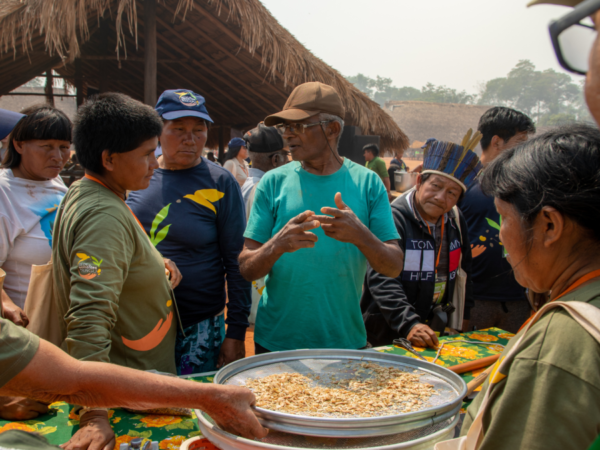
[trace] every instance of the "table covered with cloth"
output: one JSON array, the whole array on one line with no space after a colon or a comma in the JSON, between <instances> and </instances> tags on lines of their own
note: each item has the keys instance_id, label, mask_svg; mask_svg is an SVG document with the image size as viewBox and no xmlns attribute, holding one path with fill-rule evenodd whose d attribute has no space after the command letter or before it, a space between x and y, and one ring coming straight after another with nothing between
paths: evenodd
<instances>
[{"instance_id":1,"label":"table covered with cloth","mask_svg":"<svg viewBox=\"0 0 600 450\"><path fill-rule=\"evenodd\" d=\"M159 441L159 449L178 450L182 442L192 437L201 435L195 417L131 414L119 408L109 409L109 419L116 436L115 450L119 449L120 444L128 442L137 437L141 437ZM441 342L455 340L469 340L483 342L485 346L466 343L450 343L444 346L436 363L442 366L447 367L479 359L500 353L513 334L494 328L439 338ZM17 422L0 420L0 433L14 428L44 435L51 444L58 445L67 442L78 429L79 423L78 417L72 413L73 406L63 402L51 404L52 412L32 420ZM378 351L417 358L408 351L393 345L373 349ZM432 361L436 355L436 350L415 347L427 360ZM213 374L203 374L189 377L196 382L213 382ZM460 374L467 383L485 369ZM207 442L207 448L216 448Z\"/></svg>"}]
</instances>

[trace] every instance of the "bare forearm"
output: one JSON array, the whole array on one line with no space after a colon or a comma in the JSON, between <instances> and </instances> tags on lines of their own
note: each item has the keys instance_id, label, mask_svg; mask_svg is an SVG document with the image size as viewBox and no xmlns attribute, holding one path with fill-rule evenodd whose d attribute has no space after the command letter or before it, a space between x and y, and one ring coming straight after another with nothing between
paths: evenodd
<instances>
[{"instance_id":1,"label":"bare forearm","mask_svg":"<svg viewBox=\"0 0 600 450\"><path fill-rule=\"evenodd\" d=\"M13 306L14 304L4 289L3 288L0 292L0 304L3 311L6 307L10 306Z\"/></svg>"},{"instance_id":2,"label":"bare forearm","mask_svg":"<svg viewBox=\"0 0 600 450\"><path fill-rule=\"evenodd\" d=\"M370 232L365 233L365 239L360 243L357 246L367 259L372 268L377 272L391 278L395 278L401 273L403 265L403 253L401 249L395 241L382 242Z\"/></svg>"},{"instance_id":3,"label":"bare forearm","mask_svg":"<svg viewBox=\"0 0 600 450\"><path fill-rule=\"evenodd\" d=\"M46 341L40 341L40 346L34 358L24 370L0 390L0 395L23 396L45 402L65 401L74 404L92 407L128 407L138 409L145 409L159 407L185 407L202 409L209 408L224 395L224 387L211 384L206 384L153 374L106 363L84 362L76 360Z\"/></svg>"},{"instance_id":4,"label":"bare forearm","mask_svg":"<svg viewBox=\"0 0 600 450\"><path fill-rule=\"evenodd\" d=\"M248 281L252 281L257 280L267 275L280 257L283 254L277 250L274 244L274 240L272 239L259 248L255 249L244 248L239 257L239 266L241 275Z\"/></svg>"}]
</instances>

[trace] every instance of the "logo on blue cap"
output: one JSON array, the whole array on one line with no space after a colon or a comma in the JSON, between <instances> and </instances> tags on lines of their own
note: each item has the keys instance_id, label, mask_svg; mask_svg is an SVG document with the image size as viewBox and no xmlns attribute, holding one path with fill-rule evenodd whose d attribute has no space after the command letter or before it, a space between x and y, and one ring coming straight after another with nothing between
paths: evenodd
<instances>
[{"instance_id":1,"label":"logo on blue cap","mask_svg":"<svg viewBox=\"0 0 600 450\"><path fill-rule=\"evenodd\" d=\"M184 91L180 92L175 92L175 94L179 96L179 98L180 102L186 106L190 107L199 105L199 102L193 93L188 91Z\"/></svg>"},{"instance_id":2,"label":"logo on blue cap","mask_svg":"<svg viewBox=\"0 0 600 450\"><path fill-rule=\"evenodd\" d=\"M160 116L167 120L173 120L184 117L199 117L212 123L213 121L208 112L205 105L205 99L200 95L190 90L180 89L164 91L159 98L155 108Z\"/></svg>"}]
</instances>

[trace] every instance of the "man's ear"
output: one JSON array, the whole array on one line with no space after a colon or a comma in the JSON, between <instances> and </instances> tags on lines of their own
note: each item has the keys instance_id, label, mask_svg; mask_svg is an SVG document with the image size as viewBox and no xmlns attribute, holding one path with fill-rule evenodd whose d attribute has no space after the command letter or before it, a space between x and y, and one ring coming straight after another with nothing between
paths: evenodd
<instances>
[{"instance_id":1,"label":"man's ear","mask_svg":"<svg viewBox=\"0 0 600 450\"><path fill-rule=\"evenodd\" d=\"M330 136L332 137L336 137L340 135L343 131L341 125L336 121L331 121L329 129L331 130L330 132Z\"/></svg>"},{"instance_id":2,"label":"man's ear","mask_svg":"<svg viewBox=\"0 0 600 450\"><path fill-rule=\"evenodd\" d=\"M111 154L109 150L105 149L103 151L101 156L102 162L103 167L108 171L114 171L115 169L114 159L116 154Z\"/></svg>"},{"instance_id":3,"label":"man's ear","mask_svg":"<svg viewBox=\"0 0 600 450\"><path fill-rule=\"evenodd\" d=\"M495 134L492 138L488 147L486 150L492 150L496 151L501 149L504 143L504 141L500 136L496 135Z\"/></svg>"},{"instance_id":4,"label":"man's ear","mask_svg":"<svg viewBox=\"0 0 600 450\"><path fill-rule=\"evenodd\" d=\"M415 186L415 190L419 190L420 187L422 183L422 174L420 173L418 173L416 182Z\"/></svg>"}]
</instances>

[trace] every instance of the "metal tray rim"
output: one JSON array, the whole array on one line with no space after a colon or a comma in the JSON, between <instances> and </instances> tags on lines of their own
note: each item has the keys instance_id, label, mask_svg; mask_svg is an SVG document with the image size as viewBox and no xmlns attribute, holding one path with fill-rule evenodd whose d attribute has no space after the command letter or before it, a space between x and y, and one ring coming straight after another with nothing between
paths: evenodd
<instances>
[{"instance_id":1,"label":"metal tray rim","mask_svg":"<svg viewBox=\"0 0 600 450\"><path fill-rule=\"evenodd\" d=\"M299 350L276 352L258 355L243 359L230 364L218 371L213 380L214 384L224 384L228 379L241 372L264 365L309 358L316 359L344 358L353 359L366 359L370 361L383 363L387 361L400 363L442 378L450 384L459 394L453 401L446 404L432 407L419 411L395 415L355 418L338 418L302 416L268 410L259 407L255 408L256 414L259 418L271 422L288 423L295 426L301 425L317 428L353 428L370 427L377 424L377 428L396 425L400 422L407 423L437 416L454 410L458 411L462 404L462 400L466 394L466 384L459 375L443 367L427 362L403 356L373 351L369 351L338 349L320 349L316 350Z\"/></svg>"}]
</instances>

